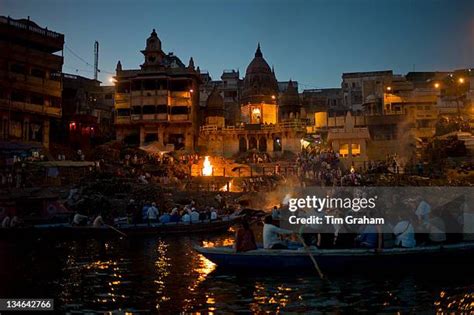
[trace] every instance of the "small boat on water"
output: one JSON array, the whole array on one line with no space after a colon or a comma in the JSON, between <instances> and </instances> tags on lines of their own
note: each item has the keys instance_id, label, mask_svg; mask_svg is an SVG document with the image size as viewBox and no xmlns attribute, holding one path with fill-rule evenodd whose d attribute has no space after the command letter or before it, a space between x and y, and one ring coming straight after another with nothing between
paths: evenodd
<instances>
[{"instance_id":1,"label":"small boat on water","mask_svg":"<svg viewBox=\"0 0 474 315\"><path fill-rule=\"evenodd\" d=\"M0 239L9 238L13 238L42 237L46 238L51 237L56 239L67 238L103 238L120 236L119 231L129 236L177 235L186 235L202 233L215 233L227 231L236 221L240 217L225 216L213 221L209 220L205 220L197 222L187 223L180 222L178 223L172 223L134 224L121 224L113 227L107 226L96 227L90 226L74 226L68 223L48 224L44 224L15 228L0 228Z\"/></svg>"},{"instance_id":2,"label":"small boat on water","mask_svg":"<svg viewBox=\"0 0 474 315\"><path fill-rule=\"evenodd\" d=\"M474 261L474 242L466 242L464 243L423 246L412 248L397 248L385 249L379 253L369 249L311 249L310 252L316 260L322 270L337 270L361 268L381 268L385 269L389 266L403 267L403 265L411 267L418 265L425 266L432 264L439 264L453 263L466 264ZM292 272L299 270L308 270L314 268L308 252L302 247L295 249L274 250L266 249L259 249L246 252L236 253L232 247L208 247L194 246L195 250L214 263L220 268L229 268L243 270L266 270L273 269L282 271L292 267Z\"/></svg>"}]
</instances>

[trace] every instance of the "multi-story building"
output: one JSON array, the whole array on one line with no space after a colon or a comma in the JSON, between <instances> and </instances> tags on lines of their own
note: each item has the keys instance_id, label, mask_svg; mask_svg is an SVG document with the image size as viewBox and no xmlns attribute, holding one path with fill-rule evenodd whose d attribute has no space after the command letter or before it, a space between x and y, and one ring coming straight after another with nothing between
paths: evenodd
<instances>
[{"instance_id":1,"label":"multi-story building","mask_svg":"<svg viewBox=\"0 0 474 315\"><path fill-rule=\"evenodd\" d=\"M124 70L119 60L116 69L116 81L115 106L116 112L115 123L117 139L143 144L147 142L158 142L164 149L171 150L185 149L194 150L197 142L199 127L199 94L200 74L195 70L193 59L190 59L188 66L184 65L180 59L172 53L165 54L162 49L161 42L154 29L146 43L146 48L141 51L145 59L140 69Z\"/></svg>"},{"instance_id":2,"label":"multi-story building","mask_svg":"<svg viewBox=\"0 0 474 315\"><path fill-rule=\"evenodd\" d=\"M239 71L233 70L224 70L221 76L221 80L212 80L208 72L200 72L202 83L200 87L200 104L202 109L205 110L208 99L215 89L220 94L223 99L225 112L224 113L225 122L229 125L235 125L240 122L240 101L242 86L242 81L239 77Z\"/></svg>"},{"instance_id":3,"label":"multi-story building","mask_svg":"<svg viewBox=\"0 0 474 315\"><path fill-rule=\"evenodd\" d=\"M50 137L50 119L61 119L61 93L62 89L61 76L63 61L62 53L64 42L64 35L41 27L29 19L20 19L16 20L9 17L0 17L0 140L41 143L44 147L49 147Z\"/></svg>"},{"instance_id":4,"label":"multi-story building","mask_svg":"<svg viewBox=\"0 0 474 315\"><path fill-rule=\"evenodd\" d=\"M54 140L60 143L66 144L72 148L77 149L86 149L90 146L110 139L112 135L113 118L112 114L114 107L113 98L115 86L100 86L100 81L95 80L76 75L68 74L63 74L62 109L62 118L60 124L55 124L53 129L54 133Z\"/></svg>"},{"instance_id":5,"label":"multi-story building","mask_svg":"<svg viewBox=\"0 0 474 315\"><path fill-rule=\"evenodd\" d=\"M366 101L369 96L374 97L381 100L386 87L391 85L392 81L393 73L390 69L386 71L359 72L353 73L343 73L342 78L343 101L345 106L349 109L354 112L362 111L364 102Z\"/></svg>"}]
</instances>

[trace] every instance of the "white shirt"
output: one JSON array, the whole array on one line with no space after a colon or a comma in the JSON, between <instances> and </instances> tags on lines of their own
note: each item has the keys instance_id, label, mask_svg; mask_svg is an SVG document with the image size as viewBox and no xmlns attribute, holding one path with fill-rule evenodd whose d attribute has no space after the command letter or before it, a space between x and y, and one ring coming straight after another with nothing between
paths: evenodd
<instances>
[{"instance_id":1,"label":"white shirt","mask_svg":"<svg viewBox=\"0 0 474 315\"><path fill-rule=\"evenodd\" d=\"M87 220L88 217L83 215L77 214L75 214L73 219L73 223L77 224L78 225L82 223L83 221Z\"/></svg>"},{"instance_id":2,"label":"white shirt","mask_svg":"<svg viewBox=\"0 0 474 315\"><path fill-rule=\"evenodd\" d=\"M191 218L189 214L187 213L185 213L182 217L182 221L188 223L190 222Z\"/></svg>"},{"instance_id":3,"label":"white shirt","mask_svg":"<svg viewBox=\"0 0 474 315\"><path fill-rule=\"evenodd\" d=\"M446 230L445 225L442 219L438 217L434 217L429 219L428 223L425 224L427 227L429 234L429 239L433 242L442 242L446 241L446 237L445 230Z\"/></svg>"},{"instance_id":4,"label":"white shirt","mask_svg":"<svg viewBox=\"0 0 474 315\"><path fill-rule=\"evenodd\" d=\"M199 220L199 213L196 211L192 211L190 215L190 218L192 222L198 222Z\"/></svg>"},{"instance_id":5,"label":"white shirt","mask_svg":"<svg viewBox=\"0 0 474 315\"><path fill-rule=\"evenodd\" d=\"M104 223L102 216L97 216L93 222L93 226L95 227L99 227L103 225Z\"/></svg>"},{"instance_id":6,"label":"white shirt","mask_svg":"<svg viewBox=\"0 0 474 315\"><path fill-rule=\"evenodd\" d=\"M147 215L148 219L154 220L157 219L158 215L158 209L156 207L152 206L150 207L149 207L147 211Z\"/></svg>"},{"instance_id":7,"label":"white shirt","mask_svg":"<svg viewBox=\"0 0 474 315\"><path fill-rule=\"evenodd\" d=\"M212 220L216 220L218 216L216 211L212 211L210 215L210 219Z\"/></svg>"},{"instance_id":8,"label":"white shirt","mask_svg":"<svg viewBox=\"0 0 474 315\"><path fill-rule=\"evenodd\" d=\"M2 228L6 228L10 226L10 217L8 216L6 216L2 222Z\"/></svg>"},{"instance_id":9,"label":"white shirt","mask_svg":"<svg viewBox=\"0 0 474 315\"><path fill-rule=\"evenodd\" d=\"M416 243L413 225L408 221L404 220L397 223L393 230L394 235L395 233L396 240L396 242L395 240L396 245L408 248L416 247Z\"/></svg>"},{"instance_id":10,"label":"white shirt","mask_svg":"<svg viewBox=\"0 0 474 315\"><path fill-rule=\"evenodd\" d=\"M271 248L273 245L278 244L282 244L282 242L279 237L280 234L291 234L294 232L289 230L279 228L271 224L264 224L263 231L263 244L265 249Z\"/></svg>"}]
</instances>

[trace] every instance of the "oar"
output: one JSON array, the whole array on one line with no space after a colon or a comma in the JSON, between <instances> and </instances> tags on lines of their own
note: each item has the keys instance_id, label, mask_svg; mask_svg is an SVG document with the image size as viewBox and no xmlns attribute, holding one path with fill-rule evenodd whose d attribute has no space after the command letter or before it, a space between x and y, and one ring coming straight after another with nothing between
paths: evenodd
<instances>
[{"instance_id":1,"label":"oar","mask_svg":"<svg viewBox=\"0 0 474 315\"><path fill-rule=\"evenodd\" d=\"M114 227L110 225L104 224L104 226L108 227L113 230L125 237L127 237L127 235L121 231Z\"/></svg>"},{"instance_id":2,"label":"oar","mask_svg":"<svg viewBox=\"0 0 474 315\"><path fill-rule=\"evenodd\" d=\"M307 253L311 259L314 265L314 266L318 273L321 279L324 279L324 276L316 260L312 254L309 248L302 237L299 233L296 233L299 239Z\"/></svg>"}]
</instances>

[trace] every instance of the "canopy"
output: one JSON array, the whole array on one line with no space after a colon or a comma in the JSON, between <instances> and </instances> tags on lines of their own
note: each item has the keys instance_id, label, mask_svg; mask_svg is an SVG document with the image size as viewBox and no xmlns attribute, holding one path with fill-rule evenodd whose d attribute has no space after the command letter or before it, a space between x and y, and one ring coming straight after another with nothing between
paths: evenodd
<instances>
[{"instance_id":1,"label":"canopy","mask_svg":"<svg viewBox=\"0 0 474 315\"><path fill-rule=\"evenodd\" d=\"M160 143L156 141L155 141L145 145L139 147L139 148L144 151L148 153L154 153L152 154L160 153L162 154L171 152L168 150Z\"/></svg>"}]
</instances>

